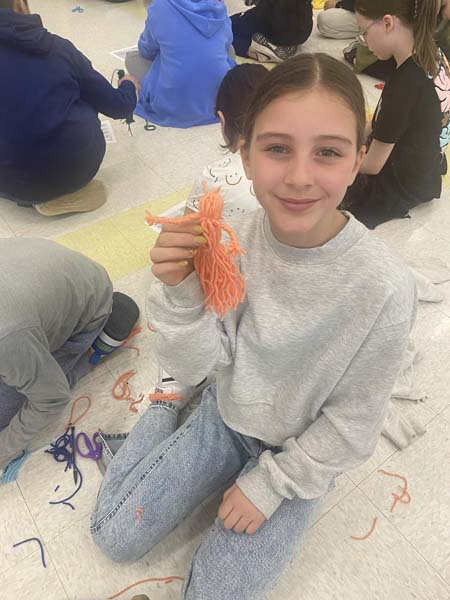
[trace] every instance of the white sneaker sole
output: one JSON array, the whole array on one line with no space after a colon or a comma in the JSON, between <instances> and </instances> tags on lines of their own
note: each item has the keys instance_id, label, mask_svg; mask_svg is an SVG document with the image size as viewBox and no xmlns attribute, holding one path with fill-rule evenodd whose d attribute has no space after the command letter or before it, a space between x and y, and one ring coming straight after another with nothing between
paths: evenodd
<instances>
[{"instance_id":1,"label":"white sneaker sole","mask_svg":"<svg viewBox=\"0 0 450 600\"><path fill-rule=\"evenodd\" d=\"M256 43L253 41L248 51L248 56L259 62L278 63L284 62L283 60L274 54L271 50L266 47Z\"/></svg>"}]
</instances>

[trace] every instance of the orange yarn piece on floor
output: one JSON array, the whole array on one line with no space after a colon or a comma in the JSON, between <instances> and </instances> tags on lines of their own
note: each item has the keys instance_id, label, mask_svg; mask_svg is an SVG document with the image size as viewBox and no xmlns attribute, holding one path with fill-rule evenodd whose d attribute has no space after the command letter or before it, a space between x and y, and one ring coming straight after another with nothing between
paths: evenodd
<instances>
[{"instance_id":1,"label":"orange yarn piece on floor","mask_svg":"<svg viewBox=\"0 0 450 600\"><path fill-rule=\"evenodd\" d=\"M165 393L160 392L156 392L154 393L150 393L148 397L150 401L154 402L155 401L161 400L166 401L175 401L184 399L181 395L177 394Z\"/></svg>"},{"instance_id":2,"label":"orange yarn piece on floor","mask_svg":"<svg viewBox=\"0 0 450 600\"><path fill-rule=\"evenodd\" d=\"M236 235L232 229L221 220L224 203L217 189L208 192L205 182L203 182L204 195L201 200L198 214L194 213L176 219L154 216L147 212L146 220L148 224L177 224L193 222L199 222L203 229L203 235L208 242L200 247L194 258L194 267L198 274L205 297L205 305L208 310L213 309L222 320L229 310L234 310L244 300L246 293L246 282L234 260L235 256L246 253L239 245ZM228 234L229 242L225 245L221 243L223 230Z\"/></svg>"}]
</instances>

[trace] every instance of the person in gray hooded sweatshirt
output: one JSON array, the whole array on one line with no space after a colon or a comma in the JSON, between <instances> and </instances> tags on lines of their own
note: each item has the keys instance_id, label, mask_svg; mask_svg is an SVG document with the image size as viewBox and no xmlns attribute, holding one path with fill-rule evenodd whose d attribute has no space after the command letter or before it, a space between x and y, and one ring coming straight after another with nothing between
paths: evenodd
<instances>
[{"instance_id":1,"label":"person in gray hooded sweatshirt","mask_svg":"<svg viewBox=\"0 0 450 600\"><path fill-rule=\"evenodd\" d=\"M113 291L111 282L104 268L87 257L48 240L23 238L0 239L0 476L9 463L30 447L35 437L54 421L71 399L71 388L92 369L101 357L114 351L129 334L137 319L139 312L133 300L124 294Z\"/></svg>"}]
</instances>

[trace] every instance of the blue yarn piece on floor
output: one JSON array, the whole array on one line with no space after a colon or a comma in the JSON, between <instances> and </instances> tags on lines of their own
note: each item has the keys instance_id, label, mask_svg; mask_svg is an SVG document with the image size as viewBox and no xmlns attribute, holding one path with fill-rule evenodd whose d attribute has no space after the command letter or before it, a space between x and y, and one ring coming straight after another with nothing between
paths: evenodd
<instances>
[{"instance_id":1,"label":"blue yarn piece on floor","mask_svg":"<svg viewBox=\"0 0 450 600\"><path fill-rule=\"evenodd\" d=\"M0 485L6 484L15 481L18 477L20 469L23 464L31 453L28 450L19 457L10 462L7 466L3 474L0 478Z\"/></svg>"}]
</instances>

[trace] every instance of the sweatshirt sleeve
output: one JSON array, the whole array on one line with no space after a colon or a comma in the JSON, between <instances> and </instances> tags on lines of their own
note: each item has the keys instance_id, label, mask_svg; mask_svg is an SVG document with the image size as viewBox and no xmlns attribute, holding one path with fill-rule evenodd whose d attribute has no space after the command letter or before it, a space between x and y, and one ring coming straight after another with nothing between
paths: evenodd
<instances>
[{"instance_id":1,"label":"sweatshirt sleeve","mask_svg":"<svg viewBox=\"0 0 450 600\"><path fill-rule=\"evenodd\" d=\"M150 5L144 29L138 41L138 48L140 56L148 60L153 61L159 52L159 44L155 36L153 27L154 11L154 6Z\"/></svg>"},{"instance_id":2,"label":"sweatshirt sleeve","mask_svg":"<svg viewBox=\"0 0 450 600\"><path fill-rule=\"evenodd\" d=\"M98 112L115 119L120 119L125 118L134 112L137 101L137 95L135 85L129 81L125 81L120 84L118 88L114 88L105 77L96 71L92 66L91 62L81 53L77 50L78 55L77 60L77 70L80 88L80 95L81 99L88 103Z\"/></svg>"},{"instance_id":3,"label":"sweatshirt sleeve","mask_svg":"<svg viewBox=\"0 0 450 600\"><path fill-rule=\"evenodd\" d=\"M37 434L45 428L70 400L71 393L67 379L63 371L50 352L45 335L36 328L14 333L2 339L0 357L0 377L5 384L12 387L25 396L27 400L5 429L0 432L0 468L2 468L23 451Z\"/></svg>"},{"instance_id":4,"label":"sweatshirt sleeve","mask_svg":"<svg viewBox=\"0 0 450 600\"><path fill-rule=\"evenodd\" d=\"M284 499L291 499L296 496L307 499L318 498L326 493L333 478L342 472L358 467L367 461L374 452L384 421L387 404L400 369L402 359L407 343L412 321L406 321L372 330L348 367L345 374L323 406L317 419L297 438L290 438L283 444L281 452L275 453L269 450L263 452L256 467L238 479L237 484L243 492L268 519L272 515Z\"/></svg>"},{"instance_id":5,"label":"sweatshirt sleeve","mask_svg":"<svg viewBox=\"0 0 450 600\"><path fill-rule=\"evenodd\" d=\"M196 385L212 372L229 365L231 361L231 353L229 341L222 324L215 313L205 309L203 292L197 274L194 272L177 286L167 286L158 281L152 286L147 302L147 317L150 328L156 332L156 349L161 366L174 378L187 385Z\"/></svg>"}]
</instances>

